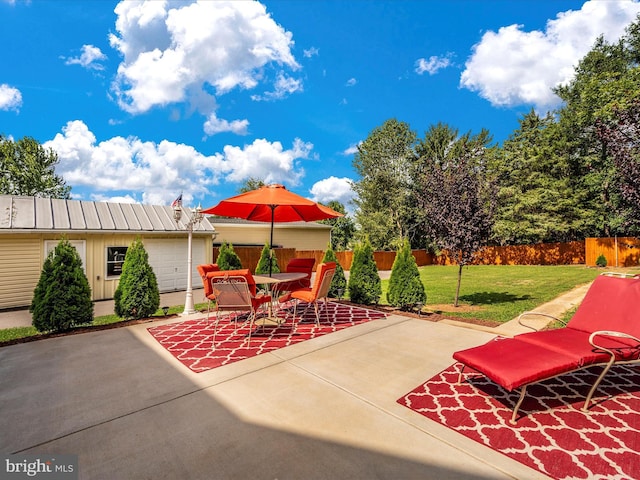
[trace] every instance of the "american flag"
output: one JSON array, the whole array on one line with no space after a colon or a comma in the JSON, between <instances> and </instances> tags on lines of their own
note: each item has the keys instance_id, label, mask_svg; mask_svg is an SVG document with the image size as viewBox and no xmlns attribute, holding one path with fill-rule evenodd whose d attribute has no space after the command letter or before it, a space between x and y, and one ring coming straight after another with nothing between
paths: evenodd
<instances>
[{"instance_id":1,"label":"american flag","mask_svg":"<svg viewBox=\"0 0 640 480\"><path fill-rule=\"evenodd\" d=\"M172 202L171 207L181 207L182 205L182 193Z\"/></svg>"}]
</instances>

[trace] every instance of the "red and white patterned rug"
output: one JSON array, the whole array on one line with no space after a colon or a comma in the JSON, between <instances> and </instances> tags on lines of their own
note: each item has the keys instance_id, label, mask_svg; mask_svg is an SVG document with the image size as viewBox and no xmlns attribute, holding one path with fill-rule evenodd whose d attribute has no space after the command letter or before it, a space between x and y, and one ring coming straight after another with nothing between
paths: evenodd
<instances>
[{"instance_id":1,"label":"red and white patterned rug","mask_svg":"<svg viewBox=\"0 0 640 480\"><path fill-rule=\"evenodd\" d=\"M292 313L282 310L277 315L287 321L278 326L267 324L264 328L255 326L248 346L249 323L240 319L236 332L232 315L221 316L216 337L216 348L212 349L213 341L215 313L208 322L206 318L187 321L149 328L150 334L177 359L194 372L201 372L288 346L376 319L385 318L385 314L375 310L328 302L327 308L321 310L319 328L315 323L315 315L313 307L309 308L303 316L299 315L305 310L305 303L299 306L294 328L292 324Z\"/></svg>"},{"instance_id":2,"label":"red and white patterned rug","mask_svg":"<svg viewBox=\"0 0 640 480\"><path fill-rule=\"evenodd\" d=\"M640 372L637 367L615 366L604 379L596 394L598 404L592 406L586 414L579 410L592 383L601 370L596 368L573 373L529 387L515 426L510 425L511 410L520 392L508 392L477 373L465 370L466 379L458 385L458 365L453 365L399 399L399 403L480 443L556 479L640 479Z\"/></svg>"}]
</instances>

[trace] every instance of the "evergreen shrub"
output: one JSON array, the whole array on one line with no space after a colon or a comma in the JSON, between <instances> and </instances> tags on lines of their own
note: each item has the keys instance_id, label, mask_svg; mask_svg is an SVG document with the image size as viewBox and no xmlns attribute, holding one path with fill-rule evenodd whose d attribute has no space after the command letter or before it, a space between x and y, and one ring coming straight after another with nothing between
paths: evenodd
<instances>
[{"instance_id":1,"label":"evergreen shrub","mask_svg":"<svg viewBox=\"0 0 640 480\"><path fill-rule=\"evenodd\" d=\"M137 238L127 250L118 286L114 294L115 314L126 319L138 319L152 316L157 310L160 303L160 296L156 276L148 262L148 255L141 240Z\"/></svg>"},{"instance_id":2,"label":"evergreen shrub","mask_svg":"<svg viewBox=\"0 0 640 480\"><path fill-rule=\"evenodd\" d=\"M280 270L275 253L272 257L270 254L270 246L267 242L262 249L260 258L257 266L255 270L256 274L270 274L269 265L271 260L271 273L280 273Z\"/></svg>"},{"instance_id":3,"label":"evergreen shrub","mask_svg":"<svg viewBox=\"0 0 640 480\"><path fill-rule=\"evenodd\" d=\"M32 324L39 332L50 331L66 331L74 326L93 322L93 306L90 286L82 267L82 261L76 250L67 239L63 238L45 260L40 277L35 289L30 309L32 316Z\"/></svg>"},{"instance_id":4,"label":"evergreen shrub","mask_svg":"<svg viewBox=\"0 0 640 480\"><path fill-rule=\"evenodd\" d=\"M359 244L354 248L353 257L348 284L349 297L351 301L365 305L374 304L378 302L382 293L381 282L373 254L373 249L369 241L365 240L363 243Z\"/></svg>"},{"instance_id":5,"label":"evergreen shrub","mask_svg":"<svg viewBox=\"0 0 640 480\"><path fill-rule=\"evenodd\" d=\"M420 274L408 240L405 239L397 252L392 268L387 294L387 300L390 305L407 310L419 303L423 304L426 303L426 294L424 286L420 278Z\"/></svg>"},{"instance_id":6,"label":"evergreen shrub","mask_svg":"<svg viewBox=\"0 0 640 480\"><path fill-rule=\"evenodd\" d=\"M336 254L329 244L321 263L336 262L336 270L330 286L329 297L336 298L340 298L345 295L347 288L347 283L343 268L337 260Z\"/></svg>"},{"instance_id":7,"label":"evergreen shrub","mask_svg":"<svg viewBox=\"0 0 640 480\"><path fill-rule=\"evenodd\" d=\"M220 270L233 270L242 269L241 261L239 257L235 252L231 243L223 242L219 250L218 257L216 262Z\"/></svg>"},{"instance_id":8,"label":"evergreen shrub","mask_svg":"<svg viewBox=\"0 0 640 480\"><path fill-rule=\"evenodd\" d=\"M596 266L601 267L603 268L607 266L607 261L605 256L603 255L605 254L600 254L598 258L596 260Z\"/></svg>"}]
</instances>

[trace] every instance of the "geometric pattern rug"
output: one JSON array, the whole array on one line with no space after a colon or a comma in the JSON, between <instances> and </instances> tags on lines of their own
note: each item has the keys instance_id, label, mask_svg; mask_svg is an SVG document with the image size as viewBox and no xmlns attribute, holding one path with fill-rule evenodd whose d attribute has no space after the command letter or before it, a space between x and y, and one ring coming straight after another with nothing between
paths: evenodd
<instances>
[{"instance_id":1,"label":"geometric pattern rug","mask_svg":"<svg viewBox=\"0 0 640 480\"><path fill-rule=\"evenodd\" d=\"M513 407L520 391L508 392L481 375L466 369L463 382L458 384L458 366L454 364L399 399L399 403L486 446L556 479L640 479L640 369L628 366L614 366L602 382L594 396L598 403L591 406L587 413L583 413L580 409L591 385L601 370L597 367L565 375L529 386L515 426L509 423Z\"/></svg>"},{"instance_id":2,"label":"geometric pattern rug","mask_svg":"<svg viewBox=\"0 0 640 480\"><path fill-rule=\"evenodd\" d=\"M320 327L316 326L314 309L312 306L302 315L307 304L301 303L298 307L294 327L292 323L293 314L285 309L278 310L277 316L285 321L279 325L254 326L249 346L247 341L249 330L249 322L245 322L246 317L242 317L238 320L237 329L234 321L234 314L221 315L216 334L216 345L213 349L213 340L215 313L211 314L210 321L205 318L148 328L149 333L178 360L194 372L198 373L318 337L369 321L386 317L384 313L377 311L328 301L326 309L322 307L320 311Z\"/></svg>"}]
</instances>

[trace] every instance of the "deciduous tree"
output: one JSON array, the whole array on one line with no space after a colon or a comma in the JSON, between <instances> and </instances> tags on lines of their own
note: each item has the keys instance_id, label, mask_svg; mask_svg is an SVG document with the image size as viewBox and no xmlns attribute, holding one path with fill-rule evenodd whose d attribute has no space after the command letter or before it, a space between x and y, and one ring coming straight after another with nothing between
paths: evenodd
<instances>
[{"instance_id":1,"label":"deciduous tree","mask_svg":"<svg viewBox=\"0 0 640 480\"><path fill-rule=\"evenodd\" d=\"M422 225L426 233L439 249L446 250L449 255L459 266L458 283L454 305L458 306L458 300L463 266L473 261L482 247L488 244L492 234L495 206L495 186L488 174L485 155L489 141L486 131L474 136L466 134L449 143L444 156L431 149L418 150L424 154L419 158L424 170L417 180L420 188L416 189L419 204L424 213Z\"/></svg>"},{"instance_id":2,"label":"deciduous tree","mask_svg":"<svg viewBox=\"0 0 640 480\"><path fill-rule=\"evenodd\" d=\"M55 167L58 162L58 156L53 150L44 148L34 139L30 137L25 137L15 142L0 135L0 194L21 195L65 199L69 198L71 188L65 185L65 181L55 173Z\"/></svg>"},{"instance_id":3,"label":"deciduous tree","mask_svg":"<svg viewBox=\"0 0 640 480\"><path fill-rule=\"evenodd\" d=\"M358 152L354 155L353 165L360 178L351 185L357 196L354 201L358 208L356 212L356 221L359 226L360 239L367 237L374 249L386 249L395 248L404 237L409 236L415 224L412 220L409 199L410 167L415 159L414 147L416 142L416 135L406 123L393 119L385 121L383 125L374 129L358 147Z\"/></svg>"}]
</instances>

